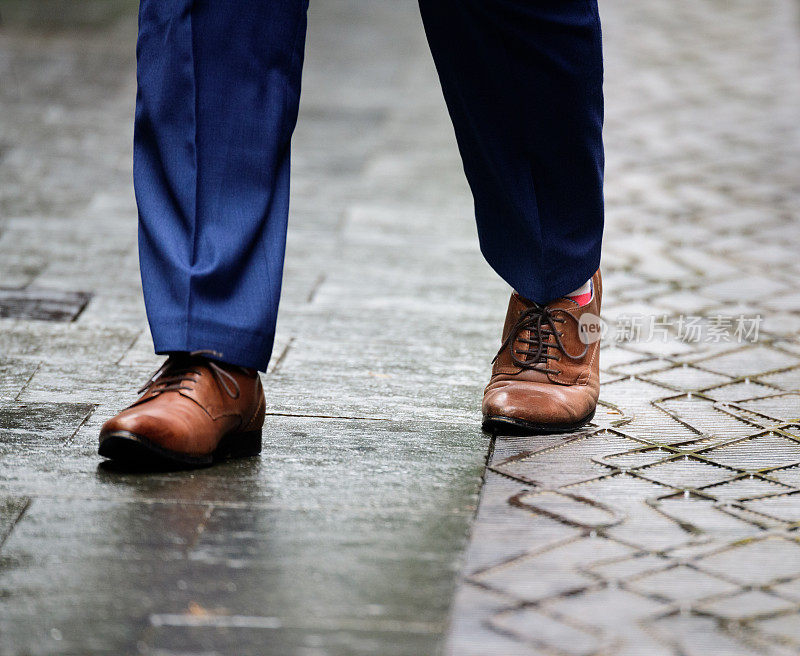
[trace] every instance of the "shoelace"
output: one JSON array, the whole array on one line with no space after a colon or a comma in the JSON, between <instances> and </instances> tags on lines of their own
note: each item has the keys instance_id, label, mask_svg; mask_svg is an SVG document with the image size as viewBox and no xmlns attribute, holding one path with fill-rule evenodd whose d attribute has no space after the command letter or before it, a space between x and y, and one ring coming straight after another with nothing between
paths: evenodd
<instances>
[{"instance_id":1,"label":"shoelace","mask_svg":"<svg viewBox=\"0 0 800 656\"><path fill-rule=\"evenodd\" d=\"M136 393L141 394L153 386L153 395L168 391L189 390L185 383L190 381L194 383L201 374L195 367L199 364L208 367L220 387L233 399L237 399L240 395L240 387L234 376L208 357L221 357L221 354L212 350L205 349L190 352L186 355L170 356L163 364ZM246 373L250 373L243 367L236 367ZM203 358L202 363L197 363L197 358ZM169 371L169 375L161 375Z\"/></svg>"},{"instance_id":2,"label":"shoelace","mask_svg":"<svg viewBox=\"0 0 800 656\"><path fill-rule=\"evenodd\" d=\"M574 361L579 360L585 356L588 351L588 343L580 354L570 354L566 349L561 338L563 334L556 325L566 323L569 318L580 327L579 320L568 310L558 308L552 309L546 306L535 305L522 313L518 321L505 339L492 362L494 363L505 349L509 347L513 363L523 369L529 369L560 376L561 371L546 367L549 360L560 361L560 357L549 353L549 348L555 348L567 358ZM528 344L529 348L519 350L513 345L518 341ZM523 338L519 335L524 331L530 331L530 338ZM550 334L554 336L554 343L548 342ZM517 356L523 356L522 360ZM537 367L542 364L546 366Z\"/></svg>"}]
</instances>

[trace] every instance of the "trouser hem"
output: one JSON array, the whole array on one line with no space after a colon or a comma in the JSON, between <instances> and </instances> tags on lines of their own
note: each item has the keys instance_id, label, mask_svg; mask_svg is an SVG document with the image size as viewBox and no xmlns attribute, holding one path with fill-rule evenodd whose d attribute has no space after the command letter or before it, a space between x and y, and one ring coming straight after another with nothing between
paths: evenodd
<instances>
[{"instance_id":1,"label":"trouser hem","mask_svg":"<svg viewBox=\"0 0 800 656\"><path fill-rule=\"evenodd\" d=\"M539 277L535 280L513 280L506 276L502 276L513 288L519 294L525 298L540 304L547 304L564 296L579 288L593 277L600 266L600 254L584 262L572 264L558 276Z\"/></svg>"},{"instance_id":2,"label":"trouser hem","mask_svg":"<svg viewBox=\"0 0 800 656\"><path fill-rule=\"evenodd\" d=\"M212 350L221 354L217 359L232 364L256 369L260 371L266 371L274 343L274 333L255 333L238 327L212 321L192 319L192 321L151 322L150 326L153 339L155 353L162 354L179 351Z\"/></svg>"}]
</instances>

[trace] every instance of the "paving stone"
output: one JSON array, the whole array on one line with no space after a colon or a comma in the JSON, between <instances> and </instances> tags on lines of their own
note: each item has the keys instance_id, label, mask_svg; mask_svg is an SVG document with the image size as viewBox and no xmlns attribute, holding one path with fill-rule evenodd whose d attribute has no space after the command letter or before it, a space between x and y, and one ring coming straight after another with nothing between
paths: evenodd
<instances>
[{"instance_id":1,"label":"paving stone","mask_svg":"<svg viewBox=\"0 0 800 656\"><path fill-rule=\"evenodd\" d=\"M602 647L603 643L601 636L592 633L584 628L566 623L546 614L535 608L527 608L499 614L493 619L493 625L502 632L509 633L518 640L546 650L557 649L563 653L579 655L595 653Z\"/></svg>"},{"instance_id":2,"label":"paving stone","mask_svg":"<svg viewBox=\"0 0 800 656\"><path fill-rule=\"evenodd\" d=\"M234 461L200 472L178 472L148 475L99 465L96 453L97 435L104 417L90 418L75 432L90 407L59 404L44 407L30 406L49 430L44 440L40 433L31 430L26 409L14 413L16 429L9 432L0 465L0 489L10 493L51 496L54 486L61 494L75 498L103 498L145 502L167 500L242 504L310 510L326 508L338 513L350 508L384 508L439 511L443 502L450 512L460 515L465 522L470 517L482 466L473 453L486 447L485 437L477 432L466 443L463 432L451 425L400 425L388 422L318 419L311 417L276 417L268 421L264 433L265 459ZM422 456L428 461L429 487L407 479ZM463 504L455 499L469 489ZM448 450L446 462L436 455ZM377 484L386 496L375 494Z\"/></svg>"},{"instance_id":3,"label":"paving stone","mask_svg":"<svg viewBox=\"0 0 800 656\"><path fill-rule=\"evenodd\" d=\"M797 367L776 373L758 377L758 380L769 385L775 385L786 390L796 390L800 389L800 367Z\"/></svg>"},{"instance_id":4,"label":"paving stone","mask_svg":"<svg viewBox=\"0 0 800 656\"><path fill-rule=\"evenodd\" d=\"M656 656L671 653L664 645L660 644L638 626L641 621L665 608L661 602L621 589L612 587L559 599L547 604L546 608L561 617L580 617L592 627L602 632L606 649L612 649L615 653L628 655L641 654ZM619 621L624 618L624 625Z\"/></svg>"},{"instance_id":5,"label":"paving stone","mask_svg":"<svg viewBox=\"0 0 800 656\"><path fill-rule=\"evenodd\" d=\"M507 292L480 256L466 183L415 5L382 2L366 8L346 0L312 10L303 104L294 146L293 210L276 358L264 380L271 404L262 457L195 472L140 473L97 464L96 441L101 423L135 398L135 389L158 367L145 323L136 258L136 214L130 180L132 110L135 90L135 2L92 3L70 15L89 26L77 30L68 15L43 28L33 8L16 7L2 36L3 120L0 129L0 285L71 299L80 291L93 298L69 324L0 317L0 486L6 499L33 499L0 555L0 653L15 655L141 653L429 654L437 651L489 444L478 427L480 390L497 346ZM336 344L326 365L320 365L319 339Z\"/></svg>"},{"instance_id":6,"label":"paving stone","mask_svg":"<svg viewBox=\"0 0 800 656\"><path fill-rule=\"evenodd\" d=\"M800 579L793 579L793 580L771 586L770 590L779 595L784 599L788 598L797 601L800 597Z\"/></svg>"},{"instance_id":7,"label":"paving stone","mask_svg":"<svg viewBox=\"0 0 800 656\"><path fill-rule=\"evenodd\" d=\"M271 618L265 618L265 629L259 626L262 622L260 617L243 617L230 622L186 627L167 624L147 632L146 653L155 653L161 656L183 656L187 654L221 654L234 653L243 656L260 656L266 653L293 653L306 655L359 656L380 653L388 656L429 653L437 648L437 640L433 631L414 631L412 627L400 624L393 625L384 631L364 629L354 626L344 628L329 628L310 626L283 626L269 627Z\"/></svg>"},{"instance_id":8,"label":"paving stone","mask_svg":"<svg viewBox=\"0 0 800 656\"><path fill-rule=\"evenodd\" d=\"M692 397L687 395L658 402L658 406L672 414L679 420L708 436L724 436L729 438L748 435L758 431L758 425L737 419L713 403L696 396Z\"/></svg>"},{"instance_id":9,"label":"paving stone","mask_svg":"<svg viewBox=\"0 0 800 656\"><path fill-rule=\"evenodd\" d=\"M4 352L31 359L36 358L53 362L66 362L113 363L122 358L141 331L117 327L112 324L101 328L96 326L85 327L78 323L63 324L48 322L16 322L0 319L0 348Z\"/></svg>"},{"instance_id":10,"label":"paving stone","mask_svg":"<svg viewBox=\"0 0 800 656\"><path fill-rule=\"evenodd\" d=\"M3 439L0 447L5 453L5 459L13 458L28 449L43 449L52 448L52 443L65 442L71 440L80 426L84 423L95 409L95 405L78 403L16 403L0 406L0 428ZM50 444L42 440L42 433Z\"/></svg>"},{"instance_id":11,"label":"paving stone","mask_svg":"<svg viewBox=\"0 0 800 656\"><path fill-rule=\"evenodd\" d=\"M0 499L0 547L11 532L14 526L30 503L30 499L23 497L18 497L2 496Z\"/></svg>"},{"instance_id":12,"label":"paving stone","mask_svg":"<svg viewBox=\"0 0 800 656\"><path fill-rule=\"evenodd\" d=\"M703 456L716 463L723 465L736 467L744 471L755 471L768 468L786 467L800 462L800 443L790 438L774 433L767 433L702 451Z\"/></svg>"},{"instance_id":13,"label":"paving stone","mask_svg":"<svg viewBox=\"0 0 800 656\"><path fill-rule=\"evenodd\" d=\"M710 500L691 495L687 497L684 491L683 495L660 500L655 508L681 525L683 529L694 534L712 535L716 538L734 540L745 536L757 534L759 529L750 523L727 512L717 504Z\"/></svg>"},{"instance_id":14,"label":"paving stone","mask_svg":"<svg viewBox=\"0 0 800 656\"><path fill-rule=\"evenodd\" d=\"M712 555L700 559L697 564L706 570L733 580L738 580L751 585L763 585L773 580L800 576L800 544L792 540L768 537L764 539L735 544L729 548ZM742 562L748 563L746 569L741 566Z\"/></svg>"},{"instance_id":15,"label":"paving stone","mask_svg":"<svg viewBox=\"0 0 800 656\"><path fill-rule=\"evenodd\" d=\"M80 389L83 402L100 404L112 394L119 398L130 394L132 403L136 395L132 394L150 374L150 367L123 367L109 363L61 362L51 362L43 361L18 393L15 400L21 403L67 403L76 399L76 389ZM74 387L65 388L63 380L71 380Z\"/></svg>"},{"instance_id":16,"label":"paving stone","mask_svg":"<svg viewBox=\"0 0 800 656\"><path fill-rule=\"evenodd\" d=\"M700 289L699 293L714 299L720 299L724 301L733 302L743 297L748 298L759 296L777 296L788 290L787 286L771 278L763 276L749 276L745 279L738 279L728 280L712 284Z\"/></svg>"},{"instance_id":17,"label":"paving stone","mask_svg":"<svg viewBox=\"0 0 800 656\"><path fill-rule=\"evenodd\" d=\"M797 622L796 613L788 613L782 616L757 622L758 629L763 632L791 642L792 644L800 641L800 626Z\"/></svg>"},{"instance_id":18,"label":"paving stone","mask_svg":"<svg viewBox=\"0 0 800 656\"><path fill-rule=\"evenodd\" d=\"M795 466L782 469L777 469L769 471L767 475L768 475L770 479L776 480L786 485L793 487L800 487L800 467Z\"/></svg>"},{"instance_id":19,"label":"paving stone","mask_svg":"<svg viewBox=\"0 0 800 656\"><path fill-rule=\"evenodd\" d=\"M90 295L82 292L63 292L59 290L38 289L30 287L23 289L16 289L0 288L0 317L30 320L57 321L74 321L90 300Z\"/></svg>"},{"instance_id":20,"label":"paving stone","mask_svg":"<svg viewBox=\"0 0 800 656\"><path fill-rule=\"evenodd\" d=\"M464 571L472 574L509 561L534 550L553 546L578 537L584 532L580 528L567 525L555 519L542 515L536 515L519 506L509 506L508 498L526 488L520 488L519 483L487 470L485 479L492 484L484 486L477 521L473 528L471 543L465 558Z\"/></svg>"},{"instance_id":21,"label":"paving stone","mask_svg":"<svg viewBox=\"0 0 800 656\"><path fill-rule=\"evenodd\" d=\"M641 376L640 380L645 378L654 371L664 368L665 362L664 357L652 358L641 359L630 363L614 366L614 371L629 377L634 377Z\"/></svg>"},{"instance_id":22,"label":"paving stone","mask_svg":"<svg viewBox=\"0 0 800 656\"><path fill-rule=\"evenodd\" d=\"M751 477L739 478L732 481L707 487L701 488L703 493L711 496L716 499L724 501L744 499L782 493L787 491L791 488L781 486L763 479Z\"/></svg>"},{"instance_id":23,"label":"paving stone","mask_svg":"<svg viewBox=\"0 0 800 656\"><path fill-rule=\"evenodd\" d=\"M618 580L636 576L652 570L661 570L669 561L662 557L649 554L639 554L629 558L616 559L603 563L593 565L590 571L599 575L605 580L613 582L612 584L616 584Z\"/></svg>"},{"instance_id":24,"label":"paving stone","mask_svg":"<svg viewBox=\"0 0 800 656\"><path fill-rule=\"evenodd\" d=\"M760 398L743 400L738 403L739 407L758 413L777 420L783 423L788 423L800 421L800 393L792 393L788 394L778 394L770 396L761 396Z\"/></svg>"},{"instance_id":25,"label":"paving stone","mask_svg":"<svg viewBox=\"0 0 800 656\"><path fill-rule=\"evenodd\" d=\"M472 577L473 580L523 601L534 601L589 587L593 581L590 577L573 569L570 564L572 558L579 558L588 566L594 561L629 555L633 550L612 540L596 537L588 537L552 547L539 552L532 553L482 572Z\"/></svg>"},{"instance_id":26,"label":"paving stone","mask_svg":"<svg viewBox=\"0 0 800 656\"><path fill-rule=\"evenodd\" d=\"M762 319L759 330L766 335L773 336L784 336L790 339L794 340L800 332L800 317L797 312L792 313L777 311L769 311Z\"/></svg>"},{"instance_id":27,"label":"paving stone","mask_svg":"<svg viewBox=\"0 0 800 656\"><path fill-rule=\"evenodd\" d=\"M774 389L749 380L744 381L703 390L702 395L717 401L735 402L747 400L756 397L773 393Z\"/></svg>"},{"instance_id":28,"label":"paving stone","mask_svg":"<svg viewBox=\"0 0 800 656\"><path fill-rule=\"evenodd\" d=\"M90 500L37 500L6 542L0 574L0 592L5 598L3 620L18 624L4 627L3 647L12 653L24 646L31 637L46 642L53 627L63 634L65 649L73 649L87 639L78 619L87 614L109 626L84 643L99 652L127 651L140 635L148 644L171 643L165 631L181 622L155 621L152 616L181 615L198 606L222 617L222 629L228 617L277 617L279 626L296 627L298 635L324 631L353 632L353 641L387 631L411 645L435 645L442 628L433 617L445 614L453 590L447 553L440 544L458 534L456 514L446 511L437 518L396 509L362 511L358 517L322 510L305 515L295 510L248 508L216 508L209 504L165 502L142 503ZM148 624L162 626L156 639L142 633ZM422 604L432 610L423 620L417 613ZM391 547L377 550L376 537ZM83 600L79 607L69 602L77 596ZM324 548L328 556L319 559L319 548Z\"/></svg>"},{"instance_id":29,"label":"paving stone","mask_svg":"<svg viewBox=\"0 0 800 656\"><path fill-rule=\"evenodd\" d=\"M594 457L631 449L643 445L638 441L611 433L601 435L587 436L563 440L562 444L501 462L493 465L493 470L532 484L548 487L555 487L577 483L609 473L609 468L594 461ZM574 458L565 458L566 453L581 454Z\"/></svg>"},{"instance_id":30,"label":"paving stone","mask_svg":"<svg viewBox=\"0 0 800 656\"><path fill-rule=\"evenodd\" d=\"M793 523L800 520L800 498L795 494L782 495L743 501L742 506L747 509L775 518L788 523Z\"/></svg>"},{"instance_id":31,"label":"paving stone","mask_svg":"<svg viewBox=\"0 0 800 656\"><path fill-rule=\"evenodd\" d=\"M716 620L688 615L673 615L657 622L655 628L664 641L672 645L675 652L685 654L689 656L699 656L710 653L721 656L753 656L764 653L761 649L751 647L727 633L717 625Z\"/></svg>"},{"instance_id":32,"label":"paving stone","mask_svg":"<svg viewBox=\"0 0 800 656\"><path fill-rule=\"evenodd\" d=\"M639 361L643 359L640 353L636 353L625 348L619 345L614 344L606 346L605 343L601 347L601 368L608 370L616 370L619 365Z\"/></svg>"},{"instance_id":33,"label":"paving stone","mask_svg":"<svg viewBox=\"0 0 800 656\"><path fill-rule=\"evenodd\" d=\"M722 618L734 620L740 620L760 615L768 615L783 611L796 610L796 604L760 591L749 591L732 596L699 604L698 608Z\"/></svg>"},{"instance_id":34,"label":"paving stone","mask_svg":"<svg viewBox=\"0 0 800 656\"><path fill-rule=\"evenodd\" d=\"M697 363L703 368L714 372L737 377L751 376L765 372L792 367L798 364L797 359L787 353L761 346L755 346L736 351L732 353L711 358Z\"/></svg>"},{"instance_id":35,"label":"paving stone","mask_svg":"<svg viewBox=\"0 0 800 656\"><path fill-rule=\"evenodd\" d=\"M515 497L515 503L528 510L548 516L565 523L585 528L603 528L614 525L620 521L620 517L611 509L583 498L572 495L547 491L539 492L534 491L524 493Z\"/></svg>"},{"instance_id":36,"label":"paving stone","mask_svg":"<svg viewBox=\"0 0 800 656\"><path fill-rule=\"evenodd\" d=\"M701 487L729 480L737 473L733 470L708 464L693 458L678 458L642 468L636 470L636 474L652 481L679 489Z\"/></svg>"},{"instance_id":37,"label":"paving stone","mask_svg":"<svg viewBox=\"0 0 800 656\"><path fill-rule=\"evenodd\" d=\"M0 402L13 400L20 394L27 382L37 370L40 364L36 359L32 360L10 357L0 363Z\"/></svg>"},{"instance_id":38,"label":"paving stone","mask_svg":"<svg viewBox=\"0 0 800 656\"><path fill-rule=\"evenodd\" d=\"M663 371L651 372L645 376L645 379L683 391L698 391L714 385L729 382L730 378L714 373L705 371L692 367L672 367ZM750 398L749 395L743 398Z\"/></svg>"},{"instance_id":39,"label":"paving stone","mask_svg":"<svg viewBox=\"0 0 800 656\"><path fill-rule=\"evenodd\" d=\"M568 490L582 496L597 500L625 514L625 521L606 530L605 534L643 551L659 551L684 543L689 536L684 529L648 504L642 503L642 499L654 499L672 492L671 488L626 474L619 474L612 477L607 477L579 485L571 486Z\"/></svg>"},{"instance_id":40,"label":"paving stone","mask_svg":"<svg viewBox=\"0 0 800 656\"><path fill-rule=\"evenodd\" d=\"M598 461L624 471L656 463L664 459L667 453L660 447L646 447L625 452L603 456Z\"/></svg>"},{"instance_id":41,"label":"paving stone","mask_svg":"<svg viewBox=\"0 0 800 656\"><path fill-rule=\"evenodd\" d=\"M602 403L592 424L578 434L486 439L479 431L479 403L509 292L480 257L465 179L414 3L335 1L313 7L301 115L294 143L292 215L276 356L264 378L270 409L263 457L196 472L137 473L97 465L96 432L158 365L146 330L136 260L136 211L130 181L135 15L133 0L30 3L8 0L3 11L0 104L0 285L16 318L0 317L0 636L2 654L379 654L495 655L609 653L622 656L788 655L799 650L797 542L780 533L800 521L797 393L800 376L796 155L800 144L797 7L791 0L731 1L724 8L696 2L603 3L607 114L605 317L762 317L757 340L688 340L672 326L664 339L606 340L601 353ZM487 450L489 464L468 548L461 560ZM442 641L458 566L465 575L455 594L446 646Z\"/></svg>"}]
</instances>

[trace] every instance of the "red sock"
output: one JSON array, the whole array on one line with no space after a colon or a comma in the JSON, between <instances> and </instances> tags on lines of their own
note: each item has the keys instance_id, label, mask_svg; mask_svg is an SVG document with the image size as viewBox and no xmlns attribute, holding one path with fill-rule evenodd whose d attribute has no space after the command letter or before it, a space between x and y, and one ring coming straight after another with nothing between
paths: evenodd
<instances>
[{"instance_id":1,"label":"red sock","mask_svg":"<svg viewBox=\"0 0 800 656\"><path fill-rule=\"evenodd\" d=\"M572 300L580 307L587 305L592 300L593 294L593 287L591 279L576 290L566 295L566 297Z\"/></svg>"}]
</instances>

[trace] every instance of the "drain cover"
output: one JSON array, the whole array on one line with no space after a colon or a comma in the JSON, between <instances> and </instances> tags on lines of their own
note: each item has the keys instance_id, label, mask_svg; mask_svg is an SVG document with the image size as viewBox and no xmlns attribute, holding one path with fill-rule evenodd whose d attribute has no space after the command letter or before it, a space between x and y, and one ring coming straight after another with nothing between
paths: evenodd
<instances>
[{"instance_id":1,"label":"drain cover","mask_svg":"<svg viewBox=\"0 0 800 656\"><path fill-rule=\"evenodd\" d=\"M84 292L77 292L38 288L12 289L0 287L0 318L16 318L34 320L69 322L75 320L86 306L92 295Z\"/></svg>"}]
</instances>

